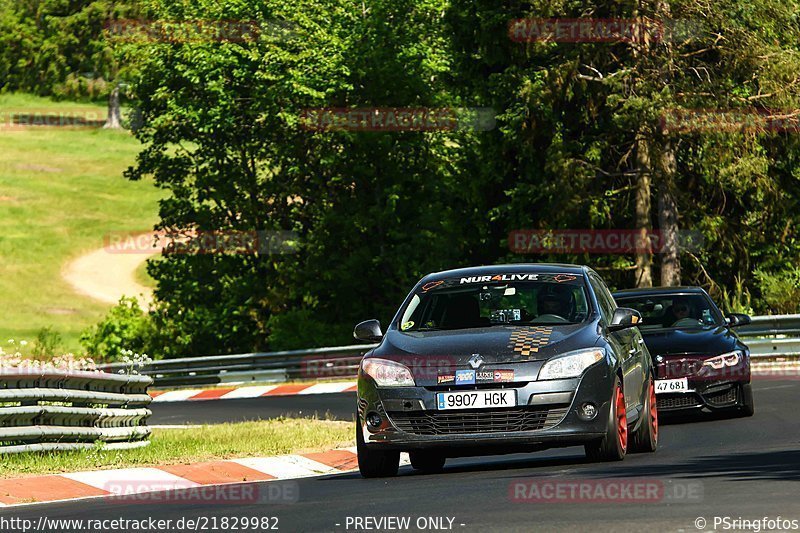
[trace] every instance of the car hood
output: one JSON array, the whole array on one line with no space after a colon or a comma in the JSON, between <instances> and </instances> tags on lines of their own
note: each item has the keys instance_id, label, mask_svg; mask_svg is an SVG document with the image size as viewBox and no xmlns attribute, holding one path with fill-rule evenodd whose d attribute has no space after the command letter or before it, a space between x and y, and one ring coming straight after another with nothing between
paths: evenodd
<instances>
[{"instance_id":1,"label":"car hood","mask_svg":"<svg viewBox=\"0 0 800 533\"><path fill-rule=\"evenodd\" d=\"M419 371L429 375L433 367L443 371L469 367L469 361L473 354L479 354L487 367L502 364L541 361L568 351L594 346L598 338L595 322L573 325L524 326L501 326L455 330L420 332L403 332L390 329L381 344L371 355L401 362L411 368L416 378Z\"/></svg>"},{"instance_id":2,"label":"car hood","mask_svg":"<svg viewBox=\"0 0 800 533\"><path fill-rule=\"evenodd\" d=\"M687 329L663 329L648 331L643 329L642 334L649 350L652 355L697 354L713 356L733 350L740 346L738 339L728 328L719 326L714 327Z\"/></svg>"}]
</instances>

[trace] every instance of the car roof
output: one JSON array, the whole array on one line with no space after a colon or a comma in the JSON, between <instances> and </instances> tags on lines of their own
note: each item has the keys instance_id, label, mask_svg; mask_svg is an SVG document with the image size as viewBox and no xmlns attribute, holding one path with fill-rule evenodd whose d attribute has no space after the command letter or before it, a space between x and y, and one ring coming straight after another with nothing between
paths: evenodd
<instances>
[{"instance_id":1,"label":"car roof","mask_svg":"<svg viewBox=\"0 0 800 533\"><path fill-rule=\"evenodd\" d=\"M511 274L520 273L564 273L578 275L584 275L588 267L572 264L546 263L512 263L510 264L488 265L448 270L432 273L425 276L424 280L428 281L458 277L502 274L507 273Z\"/></svg>"},{"instance_id":2,"label":"car roof","mask_svg":"<svg viewBox=\"0 0 800 533\"><path fill-rule=\"evenodd\" d=\"M702 294L706 294L706 291L702 287L694 286L674 286L670 287L660 287L638 288L613 291L613 296L616 297L636 296L659 295L695 293Z\"/></svg>"}]
</instances>

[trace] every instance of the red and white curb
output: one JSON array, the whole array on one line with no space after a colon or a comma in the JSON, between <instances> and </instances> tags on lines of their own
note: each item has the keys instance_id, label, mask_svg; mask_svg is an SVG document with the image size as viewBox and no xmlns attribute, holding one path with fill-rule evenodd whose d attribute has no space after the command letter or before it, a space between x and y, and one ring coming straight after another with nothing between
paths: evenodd
<instances>
[{"instance_id":1,"label":"red and white curb","mask_svg":"<svg viewBox=\"0 0 800 533\"><path fill-rule=\"evenodd\" d=\"M192 502L211 505L217 503L227 504L264 502L287 497L286 491L260 490L250 484L260 482L286 480L352 472L358 469L356 450L356 447L309 454L246 458L152 467L90 471L0 480L0 507L106 497L109 502L132 503L179 503ZM408 464L407 454L403 454L401 464ZM298 498L297 493L289 493L288 498Z\"/></svg>"},{"instance_id":2,"label":"red and white curb","mask_svg":"<svg viewBox=\"0 0 800 533\"><path fill-rule=\"evenodd\" d=\"M309 384L288 384L264 386L250 386L235 388L191 389L176 390L164 392L158 391L150 391L149 393L153 398L153 402L170 402L233 399L252 398L274 396L305 395L350 392L357 390L357 382L345 382Z\"/></svg>"}]
</instances>

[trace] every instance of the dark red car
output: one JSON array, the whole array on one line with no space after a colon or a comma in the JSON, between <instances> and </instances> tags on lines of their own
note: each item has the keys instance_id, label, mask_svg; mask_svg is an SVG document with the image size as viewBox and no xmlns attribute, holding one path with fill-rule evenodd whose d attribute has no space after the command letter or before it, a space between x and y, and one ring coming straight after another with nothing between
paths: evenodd
<instances>
[{"instance_id":1,"label":"dark red car","mask_svg":"<svg viewBox=\"0 0 800 533\"><path fill-rule=\"evenodd\" d=\"M613 293L617 304L640 312L644 320L639 328L655 363L657 405L659 412L706 409L713 411L725 410L738 412L743 416L753 416L754 404L751 386L750 351L732 329L750 323L749 316L741 314L723 315L708 294L701 287L663 287L655 288L624 290Z\"/></svg>"}]
</instances>

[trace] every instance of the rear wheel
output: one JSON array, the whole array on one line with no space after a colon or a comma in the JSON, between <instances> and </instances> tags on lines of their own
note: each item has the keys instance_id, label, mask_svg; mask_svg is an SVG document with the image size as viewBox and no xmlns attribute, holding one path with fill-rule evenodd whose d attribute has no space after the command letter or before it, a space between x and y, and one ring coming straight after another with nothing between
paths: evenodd
<instances>
[{"instance_id":1,"label":"rear wheel","mask_svg":"<svg viewBox=\"0 0 800 533\"><path fill-rule=\"evenodd\" d=\"M752 388L751 384L747 383L742 386L742 404L739 408L739 414L744 417L749 417L754 415L754 402Z\"/></svg>"},{"instance_id":2,"label":"rear wheel","mask_svg":"<svg viewBox=\"0 0 800 533\"><path fill-rule=\"evenodd\" d=\"M649 384L648 391L643 413L643 419L638 430L633 436L630 449L630 453L651 453L656 451L658 444L658 423L657 402L655 392L654 380L651 378Z\"/></svg>"},{"instance_id":3,"label":"rear wheel","mask_svg":"<svg viewBox=\"0 0 800 533\"><path fill-rule=\"evenodd\" d=\"M387 477L396 475L399 468L400 451L378 450L373 450L367 447L363 439L362 429L357 421L356 426L357 455L360 474L365 478Z\"/></svg>"},{"instance_id":4,"label":"rear wheel","mask_svg":"<svg viewBox=\"0 0 800 533\"><path fill-rule=\"evenodd\" d=\"M446 458L443 454L432 451L424 450L409 451L410 464L413 468L422 472L438 472L442 470L446 462Z\"/></svg>"},{"instance_id":5,"label":"rear wheel","mask_svg":"<svg viewBox=\"0 0 800 533\"><path fill-rule=\"evenodd\" d=\"M586 444L585 449L587 457L593 461L618 461L624 459L627 451L628 439L628 432L625 399L620 381L618 376L615 381L614 391L611 399L606 434L602 439Z\"/></svg>"}]
</instances>

